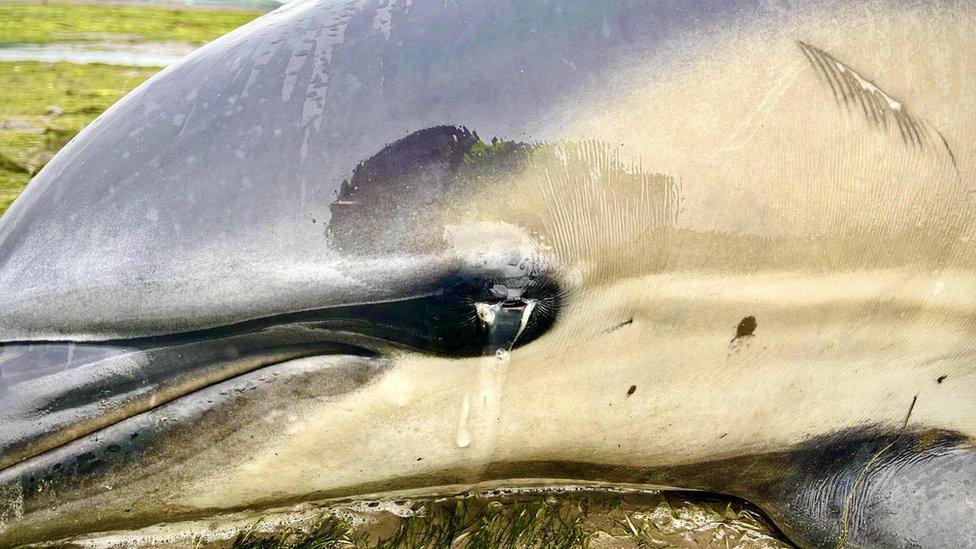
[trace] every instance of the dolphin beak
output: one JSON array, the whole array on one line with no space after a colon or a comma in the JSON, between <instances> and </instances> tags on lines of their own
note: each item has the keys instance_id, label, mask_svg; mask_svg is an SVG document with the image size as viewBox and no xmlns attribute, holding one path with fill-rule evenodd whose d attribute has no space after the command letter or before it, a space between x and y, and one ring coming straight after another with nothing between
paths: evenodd
<instances>
[{"instance_id":1,"label":"dolphin beak","mask_svg":"<svg viewBox=\"0 0 976 549\"><path fill-rule=\"evenodd\" d=\"M5 396L0 407L4 428L0 436L0 488L15 495L17 521L7 521L5 536L24 541L59 538L77 533L157 520L161 509L153 504L153 496L170 484L171 464L187 460L206 463L211 450L257 425L285 428L306 409L355 394L394 366L396 356L405 352L422 357L461 358L487 355L505 358L521 335L530 337L537 326L528 326L536 301L518 296L493 296L481 303L451 295L449 291L388 302L297 313L196 332L100 342L59 342L7 344L1 357ZM96 515L82 512L92 496L103 502ZM170 519L200 515L167 508L163 513ZM183 469L172 483L211 467L188 473ZM247 447L237 452L246 463ZM252 445L264 444L258 435Z\"/></svg>"},{"instance_id":2,"label":"dolphin beak","mask_svg":"<svg viewBox=\"0 0 976 549\"><path fill-rule=\"evenodd\" d=\"M195 398L197 392L279 363L311 356L374 356L382 343L363 336L335 333L323 328L298 324L280 324L252 329L222 330L158 337L91 343L62 342L13 344L4 347L3 362L5 397L0 412L5 427L0 436L0 470L127 419L155 409L174 400Z\"/></svg>"},{"instance_id":3,"label":"dolphin beak","mask_svg":"<svg viewBox=\"0 0 976 549\"><path fill-rule=\"evenodd\" d=\"M45 343L6 347L3 358L5 374L21 375L20 379L5 380L7 394L3 400L2 467L0 471L0 516L4 516L3 539L13 542L58 538L84 531L109 529L128 522L139 513L135 500L153 497L143 484L141 496L113 498L95 514L79 515L76 508L95 495L107 496L123 486L136 485L161 464L201 455L244 425L273 420L288 423L282 416L291 403L331 398L357 390L385 369L387 362L377 353L389 344L360 337L361 346L339 341L353 336L287 325L261 329L256 332L182 341L130 342L130 346ZM46 354L48 366L28 372L17 365L35 364Z\"/></svg>"}]
</instances>

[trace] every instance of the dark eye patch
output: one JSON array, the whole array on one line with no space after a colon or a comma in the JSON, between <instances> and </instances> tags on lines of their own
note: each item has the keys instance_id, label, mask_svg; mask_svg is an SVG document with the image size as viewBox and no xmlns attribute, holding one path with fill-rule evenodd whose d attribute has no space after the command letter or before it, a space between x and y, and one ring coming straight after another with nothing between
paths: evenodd
<instances>
[{"instance_id":1,"label":"dark eye patch","mask_svg":"<svg viewBox=\"0 0 976 549\"><path fill-rule=\"evenodd\" d=\"M477 317L476 304L480 302L496 303L504 301L497 294L498 280L458 273L442 279L437 292L427 295L394 301L340 307L300 314L305 321L325 330L346 332L439 356L452 357L470 357L482 355L488 338L487 327ZM535 300L537 304L515 344L516 348L535 340L554 325L562 304L563 295L557 282L549 276L539 275L522 289L521 300Z\"/></svg>"},{"instance_id":2,"label":"dark eye patch","mask_svg":"<svg viewBox=\"0 0 976 549\"><path fill-rule=\"evenodd\" d=\"M0 398L0 422L8 427L0 436L0 469L67 441L68 429L89 432L153 407L157 400L162 402L267 366L316 355L341 355L373 358L392 348L405 348L440 357L471 357L483 355L489 346L489 327L477 316L477 303L513 305L532 299L536 305L515 342L515 348L537 339L556 323L563 295L556 280L537 273L523 281L501 281L483 275L457 272L437 279L434 292L392 301L344 306L272 316L205 330L148 337L86 343L74 361L71 341L0 345L0 378L29 383L31 374L41 376L58 375L62 383L38 386L29 394L0 382L0 396L19 391L22 398ZM499 298L498 285L522 282L518 300L507 301ZM106 405L118 412L106 415Z\"/></svg>"},{"instance_id":3,"label":"dark eye patch","mask_svg":"<svg viewBox=\"0 0 976 549\"><path fill-rule=\"evenodd\" d=\"M137 351L210 341L238 340L252 334L266 342L268 332L284 326L301 326L308 330L305 343L331 341L344 344L354 344L361 337L367 354L372 352L371 347L385 344L409 348L439 356L456 357L478 356L483 353L488 331L476 316L476 304L480 302L496 303L503 301L496 292L499 285L512 285L513 280L501 281L476 273L455 272L444 276L433 285L434 291L401 299L374 303L347 305L276 315L208 329L146 337L104 341L89 344ZM516 348L535 340L553 326L562 306L563 294L557 281L547 274L535 272L518 281L521 300L534 300L537 304L515 344Z\"/></svg>"}]
</instances>

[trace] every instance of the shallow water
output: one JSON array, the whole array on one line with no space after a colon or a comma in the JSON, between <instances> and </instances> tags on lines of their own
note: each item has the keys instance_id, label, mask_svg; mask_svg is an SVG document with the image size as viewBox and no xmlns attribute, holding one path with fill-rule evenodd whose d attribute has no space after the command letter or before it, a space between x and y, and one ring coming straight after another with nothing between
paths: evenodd
<instances>
[{"instance_id":1,"label":"shallow water","mask_svg":"<svg viewBox=\"0 0 976 549\"><path fill-rule=\"evenodd\" d=\"M98 42L91 43L24 44L0 47L0 61L14 62L23 61L48 62L66 62L82 64L100 64L153 67L164 67L177 61L194 50L196 46L185 43L126 43Z\"/></svg>"}]
</instances>

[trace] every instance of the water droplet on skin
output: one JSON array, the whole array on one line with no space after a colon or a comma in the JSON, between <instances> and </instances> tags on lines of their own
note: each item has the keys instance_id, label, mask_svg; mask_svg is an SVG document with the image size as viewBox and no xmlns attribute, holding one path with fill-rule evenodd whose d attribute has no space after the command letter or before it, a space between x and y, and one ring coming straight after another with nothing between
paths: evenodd
<instances>
[{"instance_id":1,"label":"water droplet on skin","mask_svg":"<svg viewBox=\"0 0 976 549\"><path fill-rule=\"evenodd\" d=\"M457 436L456 443L459 448L467 448L470 444L471 441L468 426L468 421L470 410L470 405L468 397L465 396L462 403Z\"/></svg>"},{"instance_id":2,"label":"water droplet on skin","mask_svg":"<svg viewBox=\"0 0 976 549\"><path fill-rule=\"evenodd\" d=\"M478 438L477 448L481 452L490 453L497 435L506 370L511 358L511 351L517 339L524 329L535 306L535 300L520 299L521 291L514 292L502 287L494 287L495 292L518 297L496 302L481 302L475 304L476 314L488 329L483 354L484 358L479 369L476 384L464 398L461 406L456 443L459 448L468 448L472 442L472 431Z\"/></svg>"},{"instance_id":3,"label":"water droplet on skin","mask_svg":"<svg viewBox=\"0 0 976 549\"><path fill-rule=\"evenodd\" d=\"M509 352L526 326L536 304L536 300L526 299L517 299L492 303L480 302L475 304L476 311L479 319L484 323L488 330L484 354L488 356L495 356L499 350Z\"/></svg>"}]
</instances>

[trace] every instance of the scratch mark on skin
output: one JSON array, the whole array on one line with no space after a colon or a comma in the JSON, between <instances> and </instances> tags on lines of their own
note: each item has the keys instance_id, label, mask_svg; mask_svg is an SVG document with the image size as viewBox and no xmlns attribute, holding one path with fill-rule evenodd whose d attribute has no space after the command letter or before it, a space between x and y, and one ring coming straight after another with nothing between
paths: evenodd
<instances>
[{"instance_id":1,"label":"scratch mark on skin","mask_svg":"<svg viewBox=\"0 0 976 549\"><path fill-rule=\"evenodd\" d=\"M923 149L928 145L930 132L924 123L909 113L903 102L892 97L875 84L830 54L816 47L802 41L796 41L802 52L817 73L830 87L834 97L838 102L850 108L861 111L864 116L873 126L887 130L892 123L896 126L903 142L907 145ZM936 130L945 151L953 167L957 170L955 155L944 136Z\"/></svg>"},{"instance_id":2,"label":"scratch mark on skin","mask_svg":"<svg viewBox=\"0 0 976 549\"><path fill-rule=\"evenodd\" d=\"M957 162L953 151L949 145L947 140L941 132L942 131L936 131L941 140L949 156L952 165L954 169L958 170Z\"/></svg>"},{"instance_id":3,"label":"scratch mark on skin","mask_svg":"<svg viewBox=\"0 0 976 549\"><path fill-rule=\"evenodd\" d=\"M634 321L633 317L629 319L611 327L603 331L603 333L610 333L619 329L625 326L632 324Z\"/></svg>"},{"instance_id":4,"label":"scratch mark on skin","mask_svg":"<svg viewBox=\"0 0 976 549\"><path fill-rule=\"evenodd\" d=\"M905 142L922 147L921 124L908 113L902 103L884 92L876 85L828 53L800 40L798 44L807 58L822 77L830 84L835 97L847 105L854 103L874 125L887 127L890 118L896 123Z\"/></svg>"},{"instance_id":5,"label":"scratch mark on skin","mask_svg":"<svg viewBox=\"0 0 976 549\"><path fill-rule=\"evenodd\" d=\"M850 511L854 496L864 481L871 468L878 459L898 441L905 432L913 410L917 401L918 395L914 395L901 427L892 439L883 447L872 455L868 461L863 467L855 479L846 495L841 515L841 530L836 547L836 549L841 549L845 546L849 535L850 525Z\"/></svg>"},{"instance_id":6,"label":"scratch mark on skin","mask_svg":"<svg viewBox=\"0 0 976 549\"><path fill-rule=\"evenodd\" d=\"M196 109L196 104L193 104L189 112L185 117L179 131L180 136L184 135L189 125L189 122L193 115Z\"/></svg>"},{"instance_id":7,"label":"scratch mark on skin","mask_svg":"<svg viewBox=\"0 0 976 549\"><path fill-rule=\"evenodd\" d=\"M795 80L802 67L802 62L796 62L788 73L780 77L748 116L743 117L726 139L721 148L722 152L733 152L742 148L744 144L752 139L761 128L761 124L753 124L753 120L760 114L765 114L774 108L786 93ZM739 138L740 134L751 124L752 129L746 136Z\"/></svg>"},{"instance_id":8,"label":"scratch mark on skin","mask_svg":"<svg viewBox=\"0 0 976 549\"><path fill-rule=\"evenodd\" d=\"M901 430L904 431L906 428L916 403L918 395L915 395L913 398L908 411L904 420Z\"/></svg>"}]
</instances>

